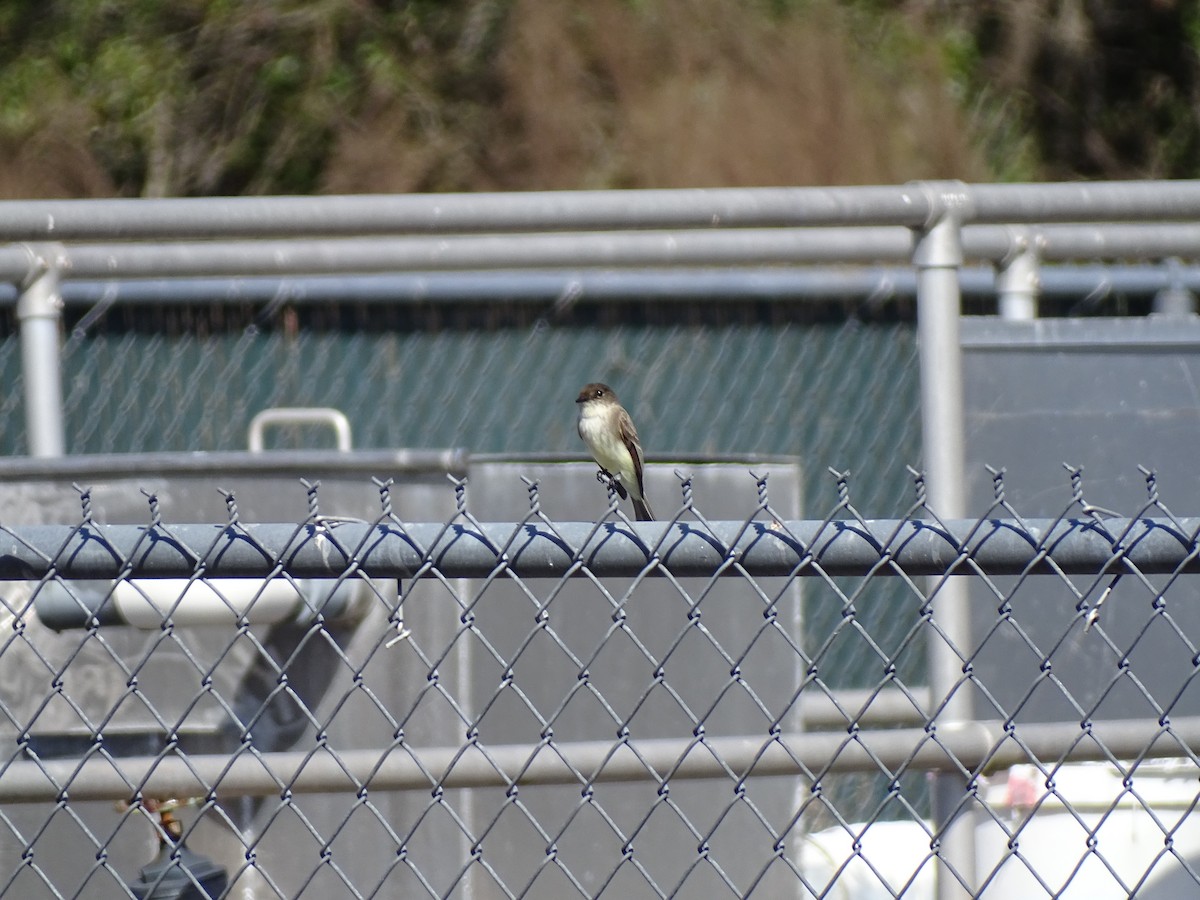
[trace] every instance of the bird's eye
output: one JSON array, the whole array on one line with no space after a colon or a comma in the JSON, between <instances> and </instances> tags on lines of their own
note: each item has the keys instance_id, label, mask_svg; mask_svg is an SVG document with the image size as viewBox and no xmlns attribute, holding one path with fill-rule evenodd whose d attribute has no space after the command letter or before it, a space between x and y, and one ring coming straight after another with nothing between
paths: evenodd
<instances>
[{"instance_id":1,"label":"bird's eye","mask_svg":"<svg viewBox=\"0 0 1200 900\"><path fill-rule=\"evenodd\" d=\"M601 397L604 393L600 390L596 390L593 395L597 398Z\"/></svg>"}]
</instances>

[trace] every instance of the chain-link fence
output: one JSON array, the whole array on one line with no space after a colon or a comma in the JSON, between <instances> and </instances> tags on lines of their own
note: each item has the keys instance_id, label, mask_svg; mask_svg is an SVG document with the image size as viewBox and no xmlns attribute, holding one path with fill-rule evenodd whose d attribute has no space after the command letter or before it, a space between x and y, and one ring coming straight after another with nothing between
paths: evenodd
<instances>
[{"instance_id":1,"label":"chain-link fence","mask_svg":"<svg viewBox=\"0 0 1200 900\"><path fill-rule=\"evenodd\" d=\"M539 479L509 485L528 500L516 522L481 521L472 507L473 483L419 483L420 504L387 479L361 485L376 511L365 518L334 515L316 484L294 487L306 514L291 524L249 524L232 492L220 520L176 525L166 489L145 491L143 525L104 524L92 491L80 488L72 521L0 525L4 623L0 688L0 894L16 897L184 896L185 887L230 897L931 896L936 882L989 896L1181 897L1200 886L1200 833L1193 821L1200 747L1200 615L1194 603L1200 521L1171 512L1148 472L1146 503L1121 515L1090 507L1081 475L1065 478L1061 516L1024 520L995 473L993 505L971 521L939 521L925 505L921 478L911 481L908 515L891 521L865 518L843 477L825 517L794 520L795 492L776 500L770 476L742 474L746 516L710 519L692 476L680 472L671 504L657 481L655 501L670 522L631 524L615 506L592 522L552 520L553 497ZM970 643L951 646L962 672L949 694L932 696L923 661L926 648L946 645L945 604L965 600L972 623ZM956 792L949 821L936 819L930 789ZM866 625L882 603L892 626L884 635ZM444 520L410 522L412 510L444 509ZM946 851L967 834L969 863ZM585 465L565 470L600 493Z\"/></svg>"},{"instance_id":2,"label":"chain-link fence","mask_svg":"<svg viewBox=\"0 0 1200 900\"><path fill-rule=\"evenodd\" d=\"M659 309L655 322L636 321L647 310L627 304L606 323L572 315L557 323L495 307L486 322L460 308L413 320L393 307L307 320L290 332L286 313L242 316L220 308L197 310L184 322L139 308L140 325L113 310L73 329L63 348L64 408L72 454L245 449L250 419L266 408L320 406L341 409L351 422L356 449L462 447L473 453L578 453L584 450L574 429L574 397L582 385L599 379L613 384L636 417L647 454L798 454L810 459L836 460L859 475L863 496L873 509L895 515L904 508L897 485L907 465L920 463L916 344L912 322L864 322L839 310L830 322L794 306L763 317L753 306L716 303L701 317L682 309ZM0 430L0 452L26 453L20 428L20 354L16 335L0 339L0 373L14 389L0 399L0 414L15 427ZM269 435L271 446L333 446L328 434L311 430L288 442L286 433ZM813 496L831 496L817 466L809 489Z\"/></svg>"},{"instance_id":3,"label":"chain-link fence","mask_svg":"<svg viewBox=\"0 0 1200 900\"><path fill-rule=\"evenodd\" d=\"M22 897L227 895L232 897L893 896L1179 896L1197 888L1195 643L1200 621L1187 598L1200 523L1171 515L1136 459L1177 480L1195 436L1193 302L1181 273L1200 245L1198 184L984 185L936 182L865 188L11 203L0 217L0 300L16 317L0 322L0 454L32 454L0 466L0 673L0 892ZM605 505L572 426L579 385L608 380L633 412L648 454L647 490L670 524L632 525ZM1030 328L1053 264L1153 262L1154 309L1176 313L1139 327ZM255 413L276 406L340 408L356 453L241 454ZM976 261L1009 327L966 328L959 309ZM1072 455L1099 476L1086 500L1078 469L1055 518L1045 469ZM1149 499L1123 519L1087 502L1123 508L1144 477ZM1096 295L1074 272L1067 309L1090 309ZM1013 492L979 461L1013 465ZM904 264L902 292L874 266ZM1176 486L1176 507L1194 510L1191 484ZM990 502L977 521L937 521Z\"/></svg>"}]
</instances>

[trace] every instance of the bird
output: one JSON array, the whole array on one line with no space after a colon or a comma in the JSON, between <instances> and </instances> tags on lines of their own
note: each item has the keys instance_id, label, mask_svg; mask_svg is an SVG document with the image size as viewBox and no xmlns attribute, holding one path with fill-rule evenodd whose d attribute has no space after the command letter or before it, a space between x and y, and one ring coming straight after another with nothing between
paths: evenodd
<instances>
[{"instance_id":1,"label":"bird","mask_svg":"<svg viewBox=\"0 0 1200 900\"><path fill-rule=\"evenodd\" d=\"M621 405L613 389L606 384L595 382L586 385L577 396L578 412L577 431L600 468L597 478L610 485L623 500L628 495L632 500L637 521L652 521L654 516L646 500L643 481L644 457L637 431L628 413Z\"/></svg>"}]
</instances>

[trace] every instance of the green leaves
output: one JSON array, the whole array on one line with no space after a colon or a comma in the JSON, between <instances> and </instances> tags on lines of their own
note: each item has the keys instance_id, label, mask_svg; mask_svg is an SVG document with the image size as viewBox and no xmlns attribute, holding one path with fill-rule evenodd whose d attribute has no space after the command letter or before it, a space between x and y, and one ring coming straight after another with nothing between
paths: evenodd
<instances>
[{"instance_id":1,"label":"green leaves","mask_svg":"<svg viewBox=\"0 0 1200 900\"><path fill-rule=\"evenodd\" d=\"M44 135L85 135L88 150L111 175L120 194L308 193L318 189L337 133L371 104L403 104L409 94L419 98L418 106L436 108L476 91L488 70L476 57L492 52L494 41L477 40L464 52L460 38L479 17L480 2L406 4L397 11L347 0L307 3L288 0L117 3L99 0L48 5L42 0L12 0L0 20L0 130L0 139L17 145ZM485 4L501 12L504 4Z\"/></svg>"}]
</instances>

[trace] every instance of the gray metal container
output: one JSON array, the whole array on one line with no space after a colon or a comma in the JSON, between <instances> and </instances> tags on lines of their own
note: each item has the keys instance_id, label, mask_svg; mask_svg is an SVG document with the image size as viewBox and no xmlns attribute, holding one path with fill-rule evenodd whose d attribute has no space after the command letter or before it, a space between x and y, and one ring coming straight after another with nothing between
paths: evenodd
<instances>
[{"instance_id":1,"label":"gray metal container","mask_svg":"<svg viewBox=\"0 0 1200 900\"><path fill-rule=\"evenodd\" d=\"M969 317L962 319L966 412L968 486L972 513L985 511L993 498L993 481L984 464L1005 468L1004 495L1022 517L1089 517L1102 535L1106 517L1139 515L1164 516L1164 510L1150 507L1147 478L1138 466L1153 470L1176 511L1195 509L1200 500L1196 466L1200 427L1200 318L1191 315L1112 319L1050 319L1021 322ZM1200 714L1200 693L1190 689L1177 697L1179 686L1193 680L1193 654L1183 636L1200 630L1200 608L1194 603L1167 603L1159 616L1151 612L1156 590L1165 590L1168 576L1123 575L1097 613L1103 630L1082 628L1076 606L1082 602L1093 609L1121 567L1099 577L1036 576L1030 590L1021 590L1013 618L1026 626L1024 636L1012 625L995 626L999 597L1010 595L1015 578L995 578L999 593L984 590L973 578L972 634L983 645L972 661L978 676L1001 707L1000 716L1015 714L1018 722L1159 717L1169 705L1171 716ZM1072 503L1072 480L1063 463L1081 468L1081 503ZM991 700L978 698L975 709L980 718L997 714ZM1015 670L1042 673L1043 655L1050 658L1046 672L1022 680L1011 677ZM1126 655L1136 680L1122 675L1121 655ZM1115 546L1119 530L1109 534Z\"/></svg>"}]
</instances>

